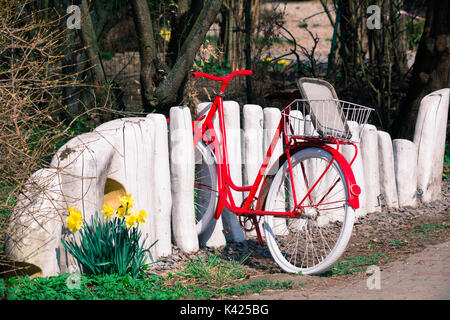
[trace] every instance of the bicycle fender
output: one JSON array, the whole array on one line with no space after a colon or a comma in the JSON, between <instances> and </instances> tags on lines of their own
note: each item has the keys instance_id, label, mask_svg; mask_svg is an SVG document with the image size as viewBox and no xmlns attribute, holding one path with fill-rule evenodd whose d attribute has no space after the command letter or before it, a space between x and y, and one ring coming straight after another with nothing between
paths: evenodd
<instances>
[{"instance_id":1,"label":"bicycle fender","mask_svg":"<svg viewBox=\"0 0 450 320\"><path fill-rule=\"evenodd\" d=\"M327 145L321 145L310 144L292 148L290 152L294 153L309 147L314 147L321 148L332 154L332 155L341 167L346 178L346 181L348 193L349 205L356 210L359 208L359 197L361 190L357 184L351 167L342 154L341 154L335 149ZM257 210L263 210L266 198L275 175L280 166L287 160L287 154L283 153L274 163L270 169L263 182L259 195L256 207Z\"/></svg>"},{"instance_id":2,"label":"bicycle fender","mask_svg":"<svg viewBox=\"0 0 450 320\"><path fill-rule=\"evenodd\" d=\"M355 177L351 168L351 167L345 158L341 153L335 149L327 145L323 145L322 148L331 153L335 158L341 167L346 178L347 190L348 190L349 204L355 210L359 208L359 196L361 192L360 187L356 183Z\"/></svg>"}]
</instances>

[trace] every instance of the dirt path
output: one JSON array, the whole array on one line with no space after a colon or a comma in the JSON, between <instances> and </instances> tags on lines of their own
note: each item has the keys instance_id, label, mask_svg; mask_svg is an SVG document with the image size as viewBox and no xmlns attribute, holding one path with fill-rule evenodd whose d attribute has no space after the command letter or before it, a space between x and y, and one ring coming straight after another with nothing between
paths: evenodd
<instances>
[{"instance_id":1,"label":"dirt path","mask_svg":"<svg viewBox=\"0 0 450 320\"><path fill-rule=\"evenodd\" d=\"M403 261L399 260L392 262L380 267L379 289L376 288L375 275L363 274L356 279L329 287L324 289L314 290L306 290L302 288L282 292L266 293L259 295L252 295L245 298L247 299L262 300L266 299L277 300L314 300L329 299L338 300L342 299L359 300L376 300L393 299L397 300L410 299L419 299L423 300L428 299L450 299L450 241L435 245L426 248L421 252L412 255ZM368 289L368 282L370 287L374 289Z\"/></svg>"}]
</instances>

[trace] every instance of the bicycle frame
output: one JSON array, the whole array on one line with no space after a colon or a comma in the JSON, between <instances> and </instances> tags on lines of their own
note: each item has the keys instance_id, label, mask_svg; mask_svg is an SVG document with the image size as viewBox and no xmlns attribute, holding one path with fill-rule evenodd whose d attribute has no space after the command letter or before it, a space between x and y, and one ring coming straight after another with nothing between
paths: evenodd
<instances>
[{"instance_id":1,"label":"bicycle frame","mask_svg":"<svg viewBox=\"0 0 450 320\"><path fill-rule=\"evenodd\" d=\"M284 142L287 150L278 158L279 162L287 159L295 206L291 212L282 212L261 210L264 200L262 196L264 185L268 184L266 172L273 155L273 151L283 134L286 115L283 115L280 121L255 180L251 185L243 186L236 186L231 177L228 154L223 103L224 93L228 83L235 75L251 75L251 71L245 70L232 72L228 77L216 77L202 73L193 73L193 77L204 77L216 81L221 81L222 85L214 100L209 112L193 122L194 138L194 148L201 138L208 145L212 144L217 163L218 185L219 200L214 217L218 219L224 207L237 215L263 216L268 215L287 218L292 217L297 218L301 216L303 202L310 196L311 192L328 170L335 159L343 170L346 177L349 196L348 203L356 210L359 206L358 198L360 190L356 184L354 176L350 166L355 160L357 153L357 147L354 143L344 142L334 138L319 138L289 137L284 134ZM299 202L296 196L290 153L312 146L324 149L332 154L332 159L320 177L312 186L304 197ZM339 152L339 144L351 144L355 149L354 157L349 164ZM233 199L232 190L249 192L248 197L239 207ZM221 139L219 139L213 123L213 118L217 111L221 135ZM333 186L317 205L320 205ZM329 146L329 144L336 144L336 149ZM203 120L201 127L196 126ZM259 195L257 197L257 190L261 190Z\"/></svg>"}]
</instances>

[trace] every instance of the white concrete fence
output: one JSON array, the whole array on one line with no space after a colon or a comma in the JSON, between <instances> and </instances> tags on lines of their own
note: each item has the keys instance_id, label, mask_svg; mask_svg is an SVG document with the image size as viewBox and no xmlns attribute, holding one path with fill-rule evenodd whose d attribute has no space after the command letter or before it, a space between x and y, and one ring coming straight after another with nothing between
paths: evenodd
<instances>
[{"instance_id":1,"label":"white concrete fence","mask_svg":"<svg viewBox=\"0 0 450 320\"><path fill-rule=\"evenodd\" d=\"M88 222L96 211L101 212L104 201L117 202L118 197L130 192L135 200L135 208L147 210L148 220L141 228L143 237L149 244L159 240L151 250L154 259L170 255L172 242L185 252L195 252L200 246L219 247L225 245L227 241L242 241L255 233L244 234L235 216L225 209L220 218L210 228L198 237L194 219L194 154L190 111L185 107L173 107L170 111L170 125L161 114L151 114L146 117L120 119L102 124L92 132L75 137L62 147L52 159L50 168L41 169L32 176L18 201L10 223L11 237L7 239L5 250L11 259L31 263L40 267L46 276L67 272L70 265L75 263L61 245L61 238L70 235L64 227L69 205L82 211L84 220ZM450 89L442 89L426 96L421 103L413 142L401 139L392 140L389 134L378 130L373 125L366 125L358 147L360 151L352 167L357 181L362 190L357 216L381 210L381 205L392 207L414 207L440 198ZM281 115L280 110L273 108L262 108L256 105L244 105L241 112L240 106L234 101L224 102L231 175L237 185L252 183L261 164ZM348 161L353 157L353 147L342 145L342 152ZM204 114L211 103L202 103L197 108L198 114ZM242 202L246 194L235 192L234 197L237 204ZM351 130L355 132L360 129L356 123L349 123ZM282 153L281 142L274 151L275 156Z\"/></svg>"}]
</instances>

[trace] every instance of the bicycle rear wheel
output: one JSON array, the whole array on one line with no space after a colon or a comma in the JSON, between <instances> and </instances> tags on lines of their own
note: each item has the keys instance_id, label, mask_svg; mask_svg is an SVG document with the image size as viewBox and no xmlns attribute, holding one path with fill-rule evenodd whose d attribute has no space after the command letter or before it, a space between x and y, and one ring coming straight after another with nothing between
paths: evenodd
<instances>
[{"instance_id":1,"label":"bicycle rear wheel","mask_svg":"<svg viewBox=\"0 0 450 320\"><path fill-rule=\"evenodd\" d=\"M297 203L305 199L300 210L301 214L299 218L286 218L280 223L281 218L266 215L264 225L264 232L269 249L274 259L284 271L293 273L312 274L322 273L329 269L343 254L351 235L356 211L348 204L348 193L345 175L338 162L334 160L327 171L325 171L333 156L326 150L315 147L311 147L298 151L290 157L293 170L294 186ZM277 172L269 189L265 204L265 211L291 212L294 208L294 194L291 182L288 161L285 161ZM305 198L309 191L311 191L309 196ZM317 185L313 187L317 180Z\"/></svg>"},{"instance_id":2,"label":"bicycle rear wheel","mask_svg":"<svg viewBox=\"0 0 450 320\"><path fill-rule=\"evenodd\" d=\"M215 158L210 149L201 141L197 143L195 151L195 170L194 193L194 203L197 234L200 234L204 232L210 223L216 209L218 200L217 181L217 170Z\"/></svg>"}]
</instances>

